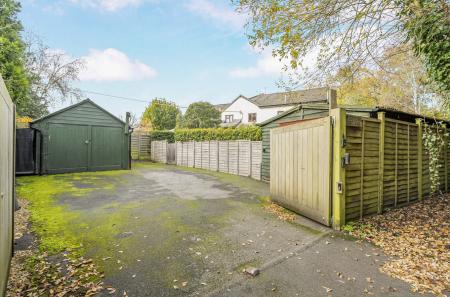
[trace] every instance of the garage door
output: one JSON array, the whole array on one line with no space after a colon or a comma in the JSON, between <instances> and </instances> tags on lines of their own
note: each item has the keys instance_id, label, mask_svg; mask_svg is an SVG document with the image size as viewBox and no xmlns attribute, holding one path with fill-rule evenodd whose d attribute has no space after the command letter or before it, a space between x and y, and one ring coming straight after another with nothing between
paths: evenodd
<instances>
[{"instance_id":1,"label":"garage door","mask_svg":"<svg viewBox=\"0 0 450 297\"><path fill-rule=\"evenodd\" d=\"M123 129L116 127L108 127L92 126L92 132L91 165L90 163L91 170L104 170L121 169L122 167L123 140Z\"/></svg>"},{"instance_id":2,"label":"garage door","mask_svg":"<svg viewBox=\"0 0 450 297\"><path fill-rule=\"evenodd\" d=\"M89 166L88 158L89 138L89 126L64 124L50 124L49 129L47 164L47 169L49 173L68 172L87 171Z\"/></svg>"},{"instance_id":3,"label":"garage door","mask_svg":"<svg viewBox=\"0 0 450 297\"><path fill-rule=\"evenodd\" d=\"M305 216L315 220L325 225L330 225L331 201L330 187L331 149L331 124L330 117L310 120L289 126L272 129L270 137L270 170L271 174L270 185L270 191L273 200Z\"/></svg>"},{"instance_id":4,"label":"garage door","mask_svg":"<svg viewBox=\"0 0 450 297\"><path fill-rule=\"evenodd\" d=\"M58 124L50 124L49 129L47 165L47 173L55 173L89 171L120 169L122 168L122 157L124 145L123 130L119 127L90 126L84 125Z\"/></svg>"}]
</instances>

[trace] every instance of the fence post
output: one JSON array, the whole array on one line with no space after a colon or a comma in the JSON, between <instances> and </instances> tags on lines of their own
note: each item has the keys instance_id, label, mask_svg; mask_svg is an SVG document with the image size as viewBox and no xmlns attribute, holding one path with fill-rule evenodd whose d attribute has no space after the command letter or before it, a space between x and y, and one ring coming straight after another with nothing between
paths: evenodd
<instances>
[{"instance_id":1,"label":"fence post","mask_svg":"<svg viewBox=\"0 0 450 297\"><path fill-rule=\"evenodd\" d=\"M140 132L137 133L138 143L138 153L137 160L140 160L141 154L140 155L141 145L141 139Z\"/></svg>"},{"instance_id":2,"label":"fence post","mask_svg":"<svg viewBox=\"0 0 450 297\"><path fill-rule=\"evenodd\" d=\"M443 130L444 146L443 151L444 149L443 155L444 159L444 163L445 185L445 192L448 192L448 156L447 151L448 147L448 143L447 128L445 123L442 124Z\"/></svg>"},{"instance_id":3,"label":"fence post","mask_svg":"<svg viewBox=\"0 0 450 297\"><path fill-rule=\"evenodd\" d=\"M418 162L418 192L418 199L421 200L423 199L423 128L422 121L420 118L416 118L416 123L418 127L417 136L418 141L417 146L418 144L418 154L417 158Z\"/></svg>"},{"instance_id":4,"label":"fence post","mask_svg":"<svg viewBox=\"0 0 450 297\"><path fill-rule=\"evenodd\" d=\"M341 108L335 108L337 109L332 109L330 113L333 121L332 138L332 159L332 171L331 188L333 226L334 229L340 229L345 223L345 168L343 168L341 162L344 156L345 150L344 140L346 139L346 110Z\"/></svg>"},{"instance_id":5,"label":"fence post","mask_svg":"<svg viewBox=\"0 0 450 297\"><path fill-rule=\"evenodd\" d=\"M379 145L379 179L378 202L378 213L381 213L383 209L384 191L384 162L385 140L385 112L378 112L378 118L380 121Z\"/></svg>"}]
</instances>

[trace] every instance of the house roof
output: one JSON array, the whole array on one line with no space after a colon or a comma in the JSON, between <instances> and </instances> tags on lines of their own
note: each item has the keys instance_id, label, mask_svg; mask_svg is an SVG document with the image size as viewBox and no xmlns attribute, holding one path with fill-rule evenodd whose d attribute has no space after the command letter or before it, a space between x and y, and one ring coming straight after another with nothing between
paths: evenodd
<instances>
[{"instance_id":1,"label":"house roof","mask_svg":"<svg viewBox=\"0 0 450 297\"><path fill-rule=\"evenodd\" d=\"M250 98L248 100L260 107L280 106L287 105L293 105L303 103L310 103L327 102L327 93L330 88L324 87L320 88L316 88L304 90L293 91L287 92L283 92L268 94L260 94Z\"/></svg>"},{"instance_id":2,"label":"house roof","mask_svg":"<svg viewBox=\"0 0 450 297\"><path fill-rule=\"evenodd\" d=\"M54 116L61 113L79 106L86 103L89 103L93 105L97 108L101 110L109 115L116 120L123 124L125 124L125 122L114 115L95 103L91 100L88 98L86 99L81 101L77 103L64 108L35 120L30 123L34 124L43 120Z\"/></svg>"},{"instance_id":3,"label":"house roof","mask_svg":"<svg viewBox=\"0 0 450 297\"><path fill-rule=\"evenodd\" d=\"M228 103L225 103L223 104L217 104L213 106L219 111L222 112L226 109L232 104Z\"/></svg>"}]
</instances>

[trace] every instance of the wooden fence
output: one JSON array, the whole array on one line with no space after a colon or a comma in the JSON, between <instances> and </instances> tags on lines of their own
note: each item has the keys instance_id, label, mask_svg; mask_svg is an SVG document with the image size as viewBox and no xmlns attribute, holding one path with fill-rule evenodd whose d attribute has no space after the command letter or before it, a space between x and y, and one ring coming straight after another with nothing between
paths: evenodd
<instances>
[{"instance_id":1,"label":"wooden fence","mask_svg":"<svg viewBox=\"0 0 450 297\"><path fill-rule=\"evenodd\" d=\"M237 140L235 141L216 141L194 142L176 142L176 152L177 156L176 161L177 165L191 167L200 168L213 171L217 171L231 174L250 177L257 180L261 180L261 168L262 146L260 141Z\"/></svg>"},{"instance_id":2,"label":"wooden fence","mask_svg":"<svg viewBox=\"0 0 450 297\"><path fill-rule=\"evenodd\" d=\"M168 144L166 140L162 141L152 141L151 144L151 160L155 162L162 163L168 163Z\"/></svg>"},{"instance_id":3,"label":"wooden fence","mask_svg":"<svg viewBox=\"0 0 450 297\"><path fill-rule=\"evenodd\" d=\"M131 136L131 156L133 160L149 160L151 157L151 152L150 137L147 133L138 131L140 132L133 132Z\"/></svg>"},{"instance_id":4,"label":"wooden fence","mask_svg":"<svg viewBox=\"0 0 450 297\"><path fill-rule=\"evenodd\" d=\"M402 121L386 118L384 112L379 112L376 118L347 115L345 109L334 109L331 113L334 124L331 130L331 138L328 143L319 144L322 146L329 146L333 152L330 170L331 189L329 199L332 210L333 225L338 229L347 222L382 212L389 209L406 205L430 195L429 155L422 139L423 132L422 119L417 119L416 123ZM304 182L299 186L300 179L291 178L292 170L297 170L300 177L306 169L308 178L316 173L326 169L324 162L319 162L311 169L309 165L289 165L291 156L288 152L302 150L306 148L307 152L302 151L302 155L312 155L323 147L310 144L311 140L305 136L299 137L307 133L313 133L310 120L293 125L292 129L284 128L276 128L271 130L271 142L284 139L283 149L277 149L281 144L274 143L275 155L271 156L271 168L282 171L277 173L282 175L291 172L284 180L276 178L277 184L271 183L271 192L276 200L297 204L290 208L294 210L303 209L305 215L320 210L321 201L327 201L327 195L318 193L316 189L306 194L312 197L302 197L302 199L291 199L300 193L290 196L288 189L302 189L308 184ZM446 143L439 159L440 166L439 170L440 190L448 193L450 173L448 167L450 156L450 148L447 137L443 137ZM325 140L329 139L326 128L321 136ZM304 202L309 199L316 201L306 207ZM286 164L272 164L272 156L275 163L285 162ZM298 143L304 141L309 142L305 146ZM299 133L303 128L311 131ZM297 133L294 139L289 133ZM327 219L315 219L322 222ZM280 133L284 135L274 137Z\"/></svg>"},{"instance_id":5,"label":"wooden fence","mask_svg":"<svg viewBox=\"0 0 450 297\"><path fill-rule=\"evenodd\" d=\"M5 294L8 276L13 243L14 194L15 138L15 108L9 95L3 80L0 75L0 166L0 297Z\"/></svg>"}]
</instances>

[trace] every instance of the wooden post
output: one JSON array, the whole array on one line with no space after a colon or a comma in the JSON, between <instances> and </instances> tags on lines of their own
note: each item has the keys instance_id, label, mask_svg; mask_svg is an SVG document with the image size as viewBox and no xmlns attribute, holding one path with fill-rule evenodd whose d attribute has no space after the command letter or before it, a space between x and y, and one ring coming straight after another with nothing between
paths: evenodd
<instances>
[{"instance_id":1,"label":"wooden post","mask_svg":"<svg viewBox=\"0 0 450 297\"><path fill-rule=\"evenodd\" d=\"M332 177L331 182L332 186L331 189L333 213L333 228L339 230L345 223L345 168L343 168L341 163L345 153L344 141L346 138L346 110L341 108L331 109L330 114L333 120L332 144L333 148L332 165Z\"/></svg>"},{"instance_id":2,"label":"wooden post","mask_svg":"<svg viewBox=\"0 0 450 297\"><path fill-rule=\"evenodd\" d=\"M380 121L379 145L379 179L378 186L379 184L378 197L378 213L382 213L383 209L384 191L384 165L385 143L385 112L378 112L378 118Z\"/></svg>"},{"instance_id":3,"label":"wooden post","mask_svg":"<svg viewBox=\"0 0 450 297\"><path fill-rule=\"evenodd\" d=\"M364 169L365 149L365 123L364 119L361 119L362 123L361 136L361 153L360 182L360 219L364 218L363 217L363 213L364 195Z\"/></svg>"},{"instance_id":4,"label":"wooden post","mask_svg":"<svg viewBox=\"0 0 450 297\"><path fill-rule=\"evenodd\" d=\"M395 190L394 207L397 207L398 195L398 124L396 121L395 126L395 181L394 179Z\"/></svg>"},{"instance_id":5,"label":"wooden post","mask_svg":"<svg viewBox=\"0 0 450 297\"><path fill-rule=\"evenodd\" d=\"M445 192L448 192L448 156L447 152L448 148L448 143L447 128L445 123L442 124L443 132L444 146L443 150L444 164L445 184Z\"/></svg>"},{"instance_id":6,"label":"wooden post","mask_svg":"<svg viewBox=\"0 0 450 297\"><path fill-rule=\"evenodd\" d=\"M417 136L418 156L417 155L418 163L418 193L418 199L421 200L423 199L423 137L423 128L422 121L420 118L416 118L416 123L418 126Z\"/></svg>"},{"instance_id":7,"label":"wooden post","mask_svg":"<svg viewBox=\"0 0 450 297\"><path fill-rule=\"evenodd\" d=\"M408 141L407 148L408 149L407 156L407 202L409 205L410 199L410 126L408 123L407 128L408 135L407 140Z\"/></svg>"}]
</instances>

